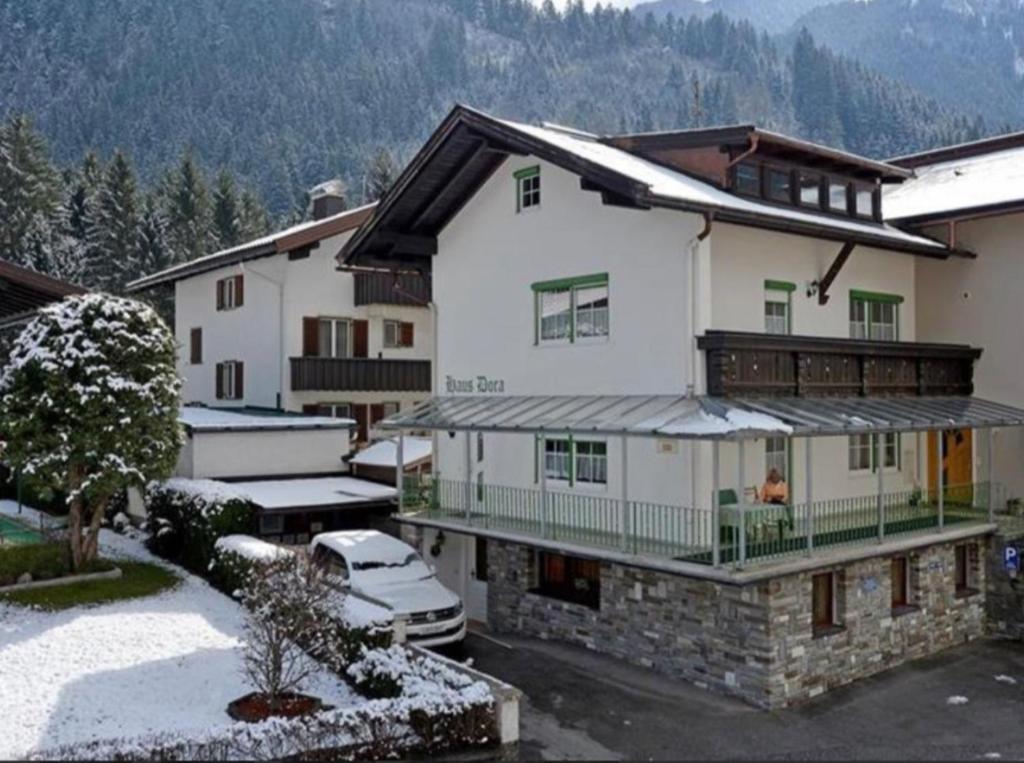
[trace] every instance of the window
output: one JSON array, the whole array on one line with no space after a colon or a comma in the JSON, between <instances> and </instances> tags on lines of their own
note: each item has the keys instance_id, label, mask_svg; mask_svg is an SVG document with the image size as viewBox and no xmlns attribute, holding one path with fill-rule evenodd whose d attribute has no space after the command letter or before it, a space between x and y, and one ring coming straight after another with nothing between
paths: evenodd
<instances>
[{"instance_id":1,"label":"window","mask_svg":"<svg viewBox=\"0 0 1024 763\"><path fill-rule=\"evenodd\" d=\"M536 593L552 598L596 609L600 609L600 562L553 553L541 552L538 555L538 584Z\"/></svg>"},{"instance_id":2,"label":"window","mask_svg":"<svg viewBox=\"0 0 1024 763\"><path fill-rule=\"evenodd\" d=\"M569 482L571 478L571 442L567 439L547 439L545 443L545 461L544 465L546 478L550 480L564 481Z\"/></svg>"},{"instance_id":3,"label":"window","mask_svg":"<svg viewBox=\"0 0 1024 763\"><path fill-rule=\"evenodd\" d=\"M475 556L474 579L484 583L488 582L488 543L487 538L475 537Z\"/></svg>"},{"instance_id":4,"label":"window","mask_svg":"<svg viewBox=\"0 0 1024 763\"><path fill-rule=\"evenodd\" d=\"M791 320L791 296L796 287L794 283L779 281L765 280L765 332L771 334L790 334L792 329Z\"/></svg>"},{"instance_id":5,"label":"window","mask_svg":"<svg viewBox=\"0 0 1024 763\"><path fill-rule=\"evenodd\" d=\"M878 467L878 456L874 444L875 435L869 434L857 434L849 437L849 471L875 471ZM899 434L890 432L881 435L882 443L882 469L900 469L900 447L901 439Z\"/></svg>"},{"instance_id":6,"label":"window","mask_svg":"<svg viewBox=\"0 0 1024 763\"><path fill-rule=\"evenodd\" d=\"M539 207L541 199L540 176L540 168L536 166L517 171L514 175L517 187L517 212L521 212Z\"/></svg>"},{"instance_id":7,"label":"window","mask_svg":"<svg viewBox=\"0 0 1024 763\"><path fill-rule=\"evenodd\" d=\"M575 480L580 483L606 485L607 481L607 446L605 442L591 441L574 441L575 451Z\"/></svg>"},{"instance_id":8,"label":"window","mask_svg":"<svg viewBox=\"0 0 1024 763\"><path fill-rule=\"evenodd\" d=\"M413 346L414 324L409 322L404 322L392 320L385 320L383 325L384 329L384 347L389 349L398 348L408 348Z\"/></svg>"},{"instance_id":9,"label":"window","mask_svg":"<svg viewBox=\"0 0 1024 763\"><path fill-rule=\"evenodd\" d=\"M202 328L193 328L190 332L190 363L194 365L202 364L203 350L203 346L202 341L203 337Z\"/></svg>"},{"instance_id":10,"label":"window","mask_svg":"<svg viewBox=\"0 0 1024 763\"><path fill-rule=\"evenodd\" d=\"M536 343L559 342L574 342L579 339L590 340L609 337L609 290L607 273L533 284L532 288L535 293L536 308Z\"/></svg>"},{"instance_id":11,"label":"window","mask_svg":"<svg viewBox=\"0 0 1024 763\"><path fill-rule=\"evenodd\" d=\"M324 417L335 418L342 418L347 419L352 418L352 406L348 403L322 403L314 406L316 415Z\"/></svg>"},{"instance_id":12,"label":"window","mask_svg":"<svg viewBox=\"0 0 1024 763\"><path fill-rule=\"evenodd\" d=\"M282 533L284 529L284 516L279 514L268 514L264 512L260 517L260 531L261 535L278 535Z\"/></svg>"},{"instance_id":13,"label":"window","mask_svg":"<svg viewBox=\"0 0 1024 763\"><path fill-rule=\"evenodd\" d=\"M240 307L244 304L244 277L241 275L230 277L216 281L216 307L218 311L234 309Z\"/></svg>"},{"instance_id":14,"label":"window","mask_svg":"<svg viewBox=\"0 0 1024 763\"><path fill-rule=\"evenodd\" d=\"M853 290L851 294L850 307L850 338L883 341L899 341L899 306L903 301L903 297L896 295L871 293Z\"/></svg>"},{"instance_id":15,"label":"window","mask_svg":"<svg viewBox=\"0 0 1024 763\"><path fill-rule=\"evenodd\" d=\"M817 174L801 171L799 174L799 201L801 205L805 206L821 208L821 192L823 177Z\"/></svg>"},{"instance_id":16,"label":"window","mask_svg":"<svg viewBox=\"0 0 1024 763\"><path fill-rule=\"evenodd\" d=\"M792 173L788 171L772 168L768 168L766 172L767 188L767 197L771 200L786 203L792 203Z\"/></svg>"},{"instance_id":17,"label":"window","mask_svg":"<svg viewBox=\"0 0 1024 763\"><path fill-rule=\"evenodd\" d=\"M848 199L849 189L848 184L834 180L830 180L828 186L828 206L829 210L845 214L849 214L849 204Z\"/></svg>"},{"instance_id":18,"label":"window","mask_svg":"<svg viewBox=\"0 0 1024 763\"><path fill-rule=\"evenodd\" d=\"M351 349L352 345L351 338L352 326L351 321L344 319L322 318L318 320L318 356L326 358L344 358L351 357Z\"/></svg>"},{"instance_id":19,"label":"window","mask_svg":"<svg viewBox=\"0 0 1024 763\"><path fill-rule=\"evenodd\" d=\"M760 165L748 162L741 162L734 168L734 190L738 193L750 196L761 196L760 177Z\"/></svg>"},{"instance_id":20,"label":"window","mask_svg":"<svg viewBox=\"0 0 1024 763\"><path fill-rule=\"evenodd\" d=\"M954 573L955 593L957 597L965 597L976 593L975 572L975 566L977 562L977 547L973 544L962 544L955 547Z\"/></svg>"},{"instance_id":21,"label":"window","mask_svg":"<svg viewBox=\"0 0 1024 763\"><path fill-rule=\"evenodd\" d=\"M765 472L767 475L772 469L776 469L783 478L788 481L788 455L789 451L787 438L783 437L768 437L765 441L765 451L766 455Z\"/></svg>"},{"instance_id":22,"label":"window","mask_svg":"<svg viewBox=\"0 0 1024 763\"><path fill-rule=\"evenodd\" d=\"M243 363L236 361L231 361L217 364L215 373L216 379L216 399L235 400L242 399L244 395L243 372L244 368Z\"/></svg>"},{"instance_id":23,"label":"window","mask_svg":"<svg viewBox=\"0 0 1024 763\"><path fill-rule=\"evenodd\" d=\"M905 609L910 606L910 592L909 561L907 557L896 557L891 560L891 607L894 611Z\"/></svg>"},{"instance_id":24,"label":"window","mask_svg":"<svg viewBox=\"0 0 1024 763\"><path fill-rule=\"evenodd\" d=\"M855 212L858 217L875 218L874 200L875 198L874 189L866 186L856 186L854 198L855 202Z\"/></svg>"},{"instance_id":25,"label":"window","mask_svg":"<svg viewBox=\"0 0 1024 763\"><path fill-rule=\"evenodd\" d=\"M812 627L815 635L822 635L834 631L838 624L836 609L836 574L830 572L814 575L812 579Z\"/></svg>"}]
</instances>

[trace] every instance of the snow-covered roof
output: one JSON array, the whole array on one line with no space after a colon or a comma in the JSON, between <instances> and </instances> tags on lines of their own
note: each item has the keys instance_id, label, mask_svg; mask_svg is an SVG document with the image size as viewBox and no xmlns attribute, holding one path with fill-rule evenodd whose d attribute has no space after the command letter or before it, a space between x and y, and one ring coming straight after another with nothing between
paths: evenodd
<instances>
[{"instance_id":1,"label":"snow-covered roof","mask_svg":"<svg viewBox=\"0 0 1024 763\"><path fill-rule=\"evenodd\" d=\"M350 564L369 561L392 562L402 562L415 550L407 544L393 537L375 530L353 530L322 533L316 537L316 542L342 554Z\"/></svg>"},{"instance_id":2,"label":"snow-covered roof","mask_svg":"<svg viewBox=\"0 0 1024 763\"><path fill-rule=\"evenodd\" d=\"M304 222L233 247L218 251L141 278L127 284L126 291L130 293L147 289L157 285L168 283L261 257L283 253L300 243L314 242L352 230L362 224L376 206L376 202L316 220Z\"/></svg>"},{"instance_id":3,"label":"snow-covered roof","mask_svg":"<svg viewBox=\"0 0 1024 763\"><path fill-rule=\"evenodd\" d=\"M230 489L246 496L251 502L267 511L317 506L331 506L391 500L398 495L394 487L350 477L327 477L288 480L265 480L230 483Z\"/></svg>"},{"instance_id":4,"label":"snow-covered roof","mask_svg":"<svg viewBox=\"0 0 1024 763\"><path fill-rule=\"evenodd\" d=\"M765 203L732 194L704 181L660 165L615 147L558 130L503 120L498 120L504 125L626 177L648 186L652 195L664 199L690 203L711 209L730 210L785 221L802 223L869 236L900 243L917 245L942 251L945 247L942 243L897 229L893 226L848 219Z\"/></svg>"},{"instance_id":5,"label":"snow-covered roof","mask_svg":"<svg viewBox=\"0 0 1024 763\"><path fill-rule=\"evenodd\" d=\"M248 535L229 535L218 538L215 544L215 549L221 552L226 552L235 554L251 561L260 562L271 562L289 554L288 550L282 547Z\"/></svg>"},{"instance_id":6,"label":"snow-covered roof","mask_svg":"<svg viewBox=\"0 0 1024 763\"><path fill-rule=\"evenodd\" d=\"M965 211L1024 201L1024 146L984 154L951 159L934 164L917 167L915 178L885 191L883 205L885 216L894 220L933 217Z\"/></svg>"},{"instance_id":7,"label":"snow-covered roof","mask_svg":"<svg viewBox=\"0 0 1024 763\"><path fill-rule=\"evenodd\" d=\"M241 408L234 410L188 406L181 408L179 419L186 428L194 432L255 431L281 430L332 429L348 429L357 423L352 419L342 418L308 416L267 410Z\"/></svg>"},{"instance_id":8,"label":"snow-covered roof","mask_svg":"<svg viewBox=\"0 0 1024 763\"><path fill-rule=\"evenodd\" d=\"M364 466L395 467L397 463L397 437L380 441L363 450L351 459L350 463ZM432 440L428 438L406 437L403 440L403 461L405 466L411 466L430 458L432 454Z\"/></svg>"}]
</instances>

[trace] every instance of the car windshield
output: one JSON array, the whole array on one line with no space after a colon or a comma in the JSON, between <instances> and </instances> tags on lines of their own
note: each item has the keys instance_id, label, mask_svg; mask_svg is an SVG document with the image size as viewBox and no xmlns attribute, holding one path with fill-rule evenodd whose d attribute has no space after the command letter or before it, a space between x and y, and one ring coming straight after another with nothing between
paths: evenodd
<instances>
[{"instance_id":1,"label":"car windshield","mask_svg":"<svg viewBox=\"0 0 1024 763\"><path fill-rule=\"evenodd\" d=\"M418 561L422 561L417 553L410 553L404 559L398 560L374 560L358 562L353 563L353 569L357 571L365 571L388 568L393 569L407 567Z\"/></svg>"},{"instance_id":2,"label":"car windshield","mask_svg":"<svg viewBox=\"0 0 1024 763\"><path fill-rule=\"evenodd\" d=\"M359 578L362 582L371 584L378 583L407 582L420 580L431 577L433 574L418 553L413 552L402 558L397 558L377 560L363 560L352 563L353 576Z\"/></svg>"}]
</instances>

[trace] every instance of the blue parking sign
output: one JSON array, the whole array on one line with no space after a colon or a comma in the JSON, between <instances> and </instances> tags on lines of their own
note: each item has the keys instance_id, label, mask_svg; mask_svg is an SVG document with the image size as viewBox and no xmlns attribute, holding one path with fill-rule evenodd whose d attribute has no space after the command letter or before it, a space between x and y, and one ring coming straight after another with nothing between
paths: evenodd
<instances>
[{"instance_id":1,"label":"blue parking sign","mask_svg":"<svg viewBox=\"0 0 1024 763\"><path fill-rule=\"evenodd\" d=\"M1019 572L1021 567L1021 559L1019 549L1015 546L1006 546L1004 549L1004 566L1008 571L1015 572Z\"/></svg>"}]
</instances>

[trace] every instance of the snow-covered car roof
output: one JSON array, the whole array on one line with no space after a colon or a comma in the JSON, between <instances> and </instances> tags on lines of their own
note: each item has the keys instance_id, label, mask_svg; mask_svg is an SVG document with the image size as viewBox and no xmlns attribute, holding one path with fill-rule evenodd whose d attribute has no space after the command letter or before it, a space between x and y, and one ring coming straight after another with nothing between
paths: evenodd
<instances>
[{"instance_id":1,"label":"snow-covered car roof","mask_svg":"<svg viewBox=\"0 0 1024 763\"><path fill-rule=\"evenodd\" d=\"M365 466L395 467L397 463L397 437L380 441L361 451L351 459L350 463ZM403 461L405 466L413 465L430 458L432 454L432 442L431 438L405 437L403 441Z\"/></svg>"},{"instance_id":2,"label":"snow-covered car roof","mask_svg":"<svg viewBox=\"0 0 1024 763\"><path fill-rule=\"evenodd\" d=\"M312 543L322 545L344 556L349 563L369 562L401 562L416 551L411 546L393 537L375 530L355 530L323 533L316 536Z\"/></svg>"},{"instance_id":3,"label":"snow-covered car roof","mask_svg":"<svg viewBox=\"0 0 1024 763\"><path fill-rule=\"evenodd\" d=\"M183 406L180 412L179 419L186 428L194 432L282 430L297 429L346 429L356 425L354 419L310 416L270 410L241 408L231 410L193 406Z\"/></svg>"}]
</instances>

